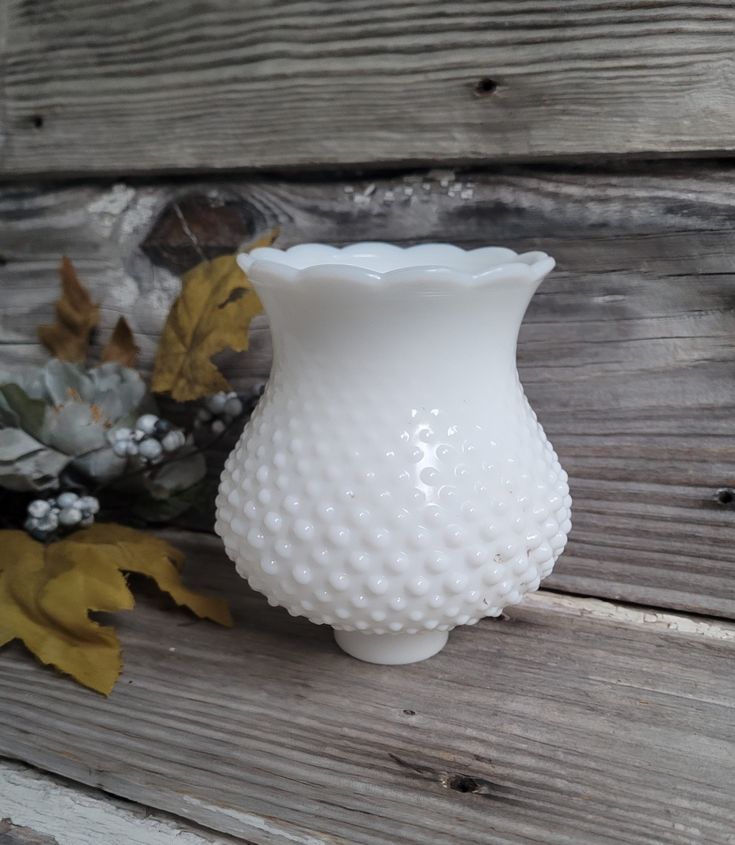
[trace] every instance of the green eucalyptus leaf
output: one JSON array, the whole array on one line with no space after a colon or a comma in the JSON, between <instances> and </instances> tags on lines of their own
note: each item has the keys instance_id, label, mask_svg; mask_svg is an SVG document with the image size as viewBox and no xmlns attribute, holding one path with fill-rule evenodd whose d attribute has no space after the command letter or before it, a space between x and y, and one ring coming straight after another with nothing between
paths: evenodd
<instances>
[{"instance_id":1,"label":"green eucalyptus leaf","mask_svg":"<svg viewBox=\"0 0 735 845\"><path fill-rule=\"evenodd\" d=\"M147 522L170 522L193 508L204 508L209 502L213 501L216 490L212 490L211 482L218 483L215 479L204 478L195 484L188 488L172 494L163 499L155 498L149 492L134 499L132 505L132 513Z\"/></svg>"},{"instance_id":2,"label":"green eucalyptus leaf","mask_svg":"<svg viewBox=\"0 0 735 845\"><path fill-rule=\"evenodd\" d=\"M122 482L131 462L115 455L111 449L115 431L121 427L133 427L138 415L147 412L156 413L155 402L137 370L112 362L88 369L81 365L52 359L44 367L22 368L12 372L0 372L0 429L16 433L4 435L5 456L0 455L6 485L16 489L36 489L49 483L68 464L70 471L94 483ZM153 487L156 497L163 499L173 492L192 486L203 474L203 458L186 459L176 470L161 469L161 481ZM159 474L148 469L144 475L132 479L131 483L138 491L147 490L145 474ZM24 471L29 473L28 479L23 478Z\"/></svg>"},{"instance_id":3,"label":"green eucalyptus leaf","mask_svg":"<svg viewBox=\"0 0 735 845\"><path fill-rule=\"evenodd\" d=\"M146 479L146 486L152 497L156 499L165 499L190 488L202 480L206 473L206 463L204 457L199 453L193 453L163 464L152 473L151 477Z\"/></svg>"},{"instance_id":4,"label":"green eucalyptus leaf","mask_svg":"<svg viewBox=\"0 0 735 845\"><path fill-rule=\"evenodd\" d=\"M34 437L39 438L47 406L42 400L31 398L18 384L9 383L0 386L0 420L3 425L22 429Z\"/></svg>"},{"instance_id":5,"label":"green eucalyptus leaf","mask_svg":"<svg viewBox=\"0 0 735 845\"><path fill-rule=\"evenodd\" d=\"M72 469L97 482L107 484L119 476L127 469L127 458L116 456L111 447L107 446L85 454L74 459L71 465Z\"/></svg>"},{"instance_id":6,"label":"green eucalyptus leaf","mask_svg":"<svg viewBox=\"0 0 735 845\"><path fill-rule=\"evenodd\" d=\"M5 428L0 430L0 460L5 462L17 460L25 455L29 454L43 448L43 444L22 430L14 428Z\"/></svg>"},{"instance_id":7,"label":"green eucalyptus leaf","mask_svg":"<svg viewBox=\"0 0 735 845\"><path fill-rule=\"evenodd\" d=\"M32 491L45 489L56 485L60 474L69 462L69 457L46 447L24 432L18 429L0 429L0 486L17 491Z\"/></svg>"},{"instance_id":8,"label":"green eucalyptus leaf","mask_svg":"<svg viewBox=\"0 0 735 845\"><path fill-rule=\"evenodd\" d=\"M33 366L22 366L11 371L5 370L0 371L0 384L16 384L23 390L25 394L34 399L45 399L46 395L44 383L44 369Z\"/></svg>"}]
</instances>

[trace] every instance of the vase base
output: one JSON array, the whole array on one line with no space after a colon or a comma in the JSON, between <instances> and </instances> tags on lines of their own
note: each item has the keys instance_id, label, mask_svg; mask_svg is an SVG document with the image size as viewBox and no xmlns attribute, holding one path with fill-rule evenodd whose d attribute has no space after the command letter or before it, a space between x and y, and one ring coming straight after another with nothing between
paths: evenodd
<instances>
[{"instance_id":1,"label":"vase base","mask_svg":"<svg viewBox=\"0 0 735 845\"><path fill-rule=\"evenodd\" d=\"M444 646L448 639L448 631L430 631L414 634L370 634L357 631L348 631L334 630L336 644L349 655L365 662L387 665L401 665L425 660L437 654Z\"/></svg>"}]
</instances>

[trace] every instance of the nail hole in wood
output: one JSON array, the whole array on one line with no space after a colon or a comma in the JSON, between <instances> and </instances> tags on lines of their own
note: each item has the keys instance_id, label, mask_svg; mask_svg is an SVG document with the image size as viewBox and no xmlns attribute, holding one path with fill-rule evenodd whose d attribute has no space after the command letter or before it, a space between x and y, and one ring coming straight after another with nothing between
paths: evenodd
<instances>
[{"instance_id":1,"label":"nail hole in wood","mask_svg":"<svg viewBox=\"0 0 735 845\"><path fill-rule=\"evenodd\" d=\"M7 259L4 255L0 254L0 267L4 266L8 263Z\"/></svg>"},{"instance_id":2,"label":"nail hole in wood","mask_svg":"<svg viewBox=\"0 0 735 845\"><path fill-rule=\"evenodd\" d=\"M31 123L35 129L41 129L44 124L44 120L43 116L39 114L36 114L31 117Z\"/></svg>"},{"instance_id":3,"label":"nail hole in wood","mask_svg":"<svg viewBox=\"0 0 735 845\"><path fill-rule=\"evenodd\" d=\"M716 499L720 504L725 505L729 505L735 503L735 491L729 488L723 488L718 490L716 494Z\"/></svg>"},{"instance_id":4,"label":"nail hole in wood","mask_svg":"<svg viewBox=\"0 0 735 845\"><path fill-rule=\"evenodd\" d=\"M459 775L452 775L447 778L446 784L447 788L464 793L470 793L475 792L479 789L479 785L475 779L469 776L457 774Z\"/></svg>"},{"instance_id":5,"label":"nail hole in wood","mask_svg":"<svg viewBox=\"0 0 735 845\"><path fill-rule=\"evenodd\" d=\"M481 77L476 83L474 87L474 91L477 96L487 96L493 94L497 89L497 83L489 77Z\"/></svg>"},{"instance_id":6,"label":"nail hole in wood","mask_svg":"<svg viewBox=\"0 0 735 845\"><path fill-rule=\"evenodd\" d=\"M403 709L403 714L409 716L413 716L415 715L415 711L411 709Z\"/></svg>"}]
</instances>

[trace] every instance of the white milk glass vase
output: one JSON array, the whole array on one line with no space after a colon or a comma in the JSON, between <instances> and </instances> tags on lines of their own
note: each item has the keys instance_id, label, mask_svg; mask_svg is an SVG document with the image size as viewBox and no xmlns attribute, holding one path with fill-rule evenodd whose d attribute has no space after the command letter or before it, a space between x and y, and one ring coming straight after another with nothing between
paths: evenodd
<instances>
[{"instance_id":1,"label":"white milk glass vase","mask_svg":"<svg viewBox=\"0 0 735 845\"><path fill-rule=\"evenodd\" d=\"M564 548L571 525L567 476L524 394L516 369L516 341L523 315L536 288L555 263L547 254L491 247L466 251L447 244L428 244L405 249L383 243L359 243L341 249L310 243L285 250L261 248L239 257L269 316L275 357L267 389L224 468L218 495L216 528L240 574L272 604L334 628L338 646L355 657L375 663L398 664L426 659L442 649L452 628L495 615L538 587Z\"/></svg>"}]
</instances>

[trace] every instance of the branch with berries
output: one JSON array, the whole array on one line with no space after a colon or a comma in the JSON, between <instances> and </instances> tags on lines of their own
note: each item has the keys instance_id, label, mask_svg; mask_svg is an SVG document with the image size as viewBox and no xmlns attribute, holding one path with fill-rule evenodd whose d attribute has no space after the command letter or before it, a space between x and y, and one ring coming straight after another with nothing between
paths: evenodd
<instances>
[{"instance_id":1,"label":"branch with berries","mask_svg":"<svg viewBox=\"0 0 735 845\"><path fill-rule=\"evenodd\" d=\"M204 262L185 275L161 335L150 387L136 368L138 349L128 323L120 317L97 362L89 362L90 343L99 321L99 311L68 258L63 260L60 271L62 294L56 306L56 322L39 328L39 339L53 356L45 365L0 372L0 519L4 553L0 566L0 647L17 638L38 658L104 695L110 692L121 670L120 644L112 628L89 618L89 609L130 610L134 603L127 574L146 575L180 607L225 626L233 624L225 601L189 590L180 580L184 554L150 532L136 530L129 523L170 522L187 511L187 524L203 503L211 508L214 497L205 459L216 441L246 424L263 388L242 396L234 392L212 361L212 356L223 349L245 350L249 321L262 307L232 255Z\"/></svg>"},{"instance_id":2,"label":"branch with berries","mask_svg":"<svg viewBox=\"0 0 735 845\"><path fill-rule=\"evenodd\" d=\"M263 391L262 385L244 396L232 391L209 357L227 345L243 348L249 321L261 306L231 255L198 266L183 278L182 292L173 304L162 333L150 388L136 369L138 346L125 318L120 318L97 363L88 363L91 341L99 319L99 310L68 259L61 263L62 294L57 305L57 322L39 328L39 337L54 357L43 366L0 374L0 490L16 492L25 503L21 512L14 506L7 513L17 513L17 522L37 540L52 541L111 513L133 517L135 522L171 522L212 492L205 485L207 452L219 437L244 425ZM178 423L161 414L157 393L170 395L165 404ZM191 314L199 315L194 325Z\"/></svg>"}]
</instances>

